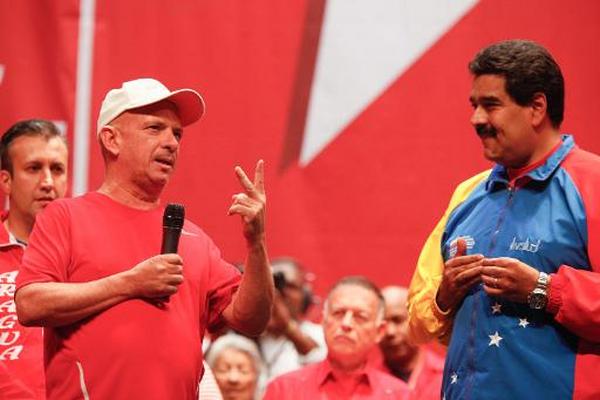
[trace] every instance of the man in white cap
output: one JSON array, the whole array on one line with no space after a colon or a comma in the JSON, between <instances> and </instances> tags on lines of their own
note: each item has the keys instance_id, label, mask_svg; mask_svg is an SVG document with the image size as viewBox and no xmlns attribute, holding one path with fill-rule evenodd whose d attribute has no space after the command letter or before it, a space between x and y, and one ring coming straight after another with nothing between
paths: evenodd
<instances>
[{"instance_id":1,"label":"man in white cap","mask_svg":"<svg viewBox=\"0 0 600 400\"><path fill-rule=\"evenodd\" d=\"M270 315L273 287L266 249L264 226L265 199L262 160L257 163L254 181L250 180L241 168L234 169L244 190L235 197L228 213L241 215L248 252L243 279L237 269L223 260L218 249L203 231L191 222L185 220L177 254L160 254L163 210L160 196L176 165L183 127L197 121L205 111L201 95L190 89L171 91L152 78L125 82L122 87L109 92L103 102L98 122L98 137L105 164L105 179L99 190L77 198L52 203L37 220L17 283L16 301L19 318L24 325L41 325L46 328L45 355L48 399L197 399L198 381L202 373L202 354L200 345L204 332L225 323L248 335L256 335L263 330Z\"/></svg>"}]
</instances>

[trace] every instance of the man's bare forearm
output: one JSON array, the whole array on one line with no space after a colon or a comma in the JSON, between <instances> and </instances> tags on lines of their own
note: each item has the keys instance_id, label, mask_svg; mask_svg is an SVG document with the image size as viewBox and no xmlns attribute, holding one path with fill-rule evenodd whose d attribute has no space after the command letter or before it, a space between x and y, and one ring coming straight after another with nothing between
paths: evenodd
<instances>
[{"instance_id":1,"label":"man's bare forearm","mask_svg":"<svg viewBox=\"0 0 600 400\"><path fill-rule=\"evenodd\" d=\"M15 296L18 317L20 322L26 326L40 326L53 327L71 324L107 309L129 298L127 281L123 272L94 281L79 283L65 283L53 282L33 283L19 289Z\"/></svg>"},{"instance_id":2,"label":"man's bare forearm","mask_svg":"<svg viewBox=\"0 0 600 400\"><path fill-rule=\"evenodd\" d=\"M175 294L178 286L183 282L183 266L181 257L176 254L165 254L155 256L145 260L128 270L93 281L78 283L46 282L40 283L32 283L21 288L17 292L15 297L18 317L21 323L26 326L59 326L71 324L92 315L103 311L123 301L134 298L160 299Z\"/></svg>"},{"instance_id":3,"label":"man's bare forearm","mask_svg":"<svg viewBox=\"0 0 600 400\"><path fill-rule=\"evenodd\" d=\"M305 334L300 328L299 323L292 319L288 324L286 328L285 335L294 345L298 353L302 355L306 355L319 346L311 337Z\"/></svg>"},{"instance_id":4,"label":"man's bare forearm","mask_svg":"<svg viewBox=\"0 0 600 400\"><path fill-rule=\"evenodd\" d=\"M244 272L240 286L231 303L224 312L224 317L233 328L245 334L252 336L259 335L265 328L270 316L273 299L273 281L264 240L260 240L256 245L250 245Z\"/></svg>"}]
</instances>

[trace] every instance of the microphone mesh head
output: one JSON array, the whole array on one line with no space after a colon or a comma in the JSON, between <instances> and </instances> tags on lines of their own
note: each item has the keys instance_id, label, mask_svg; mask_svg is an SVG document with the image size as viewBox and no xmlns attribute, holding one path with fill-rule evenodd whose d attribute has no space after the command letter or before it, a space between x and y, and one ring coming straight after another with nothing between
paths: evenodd
<instances>
[{"instance_id":1,"label":"microphone mesh head","mask_svg":"<svg viewBox=\"0 0 600 400\"><path fill-rule=\"evenodd\" d=\"M184 206L180 204L173 203L169 203L166 207L163 216L163 226L165 227L177 229L182 229L184 222L185 215Z\"/></svg>"}]
</instances>

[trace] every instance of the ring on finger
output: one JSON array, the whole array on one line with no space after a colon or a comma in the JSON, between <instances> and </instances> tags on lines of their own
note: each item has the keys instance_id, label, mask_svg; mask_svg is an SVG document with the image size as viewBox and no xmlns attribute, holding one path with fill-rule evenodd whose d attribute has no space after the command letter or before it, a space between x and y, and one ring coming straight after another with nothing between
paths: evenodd
<instances>
[{"instance_id":1,"label":"ring on finger","mask_svg":"<svg viewBox=\"0 0 600 400\"><path fill-rule=\"evenodd\" d=\"M493 284L494 288L498 288L499 287L498 284L498 279L499 278L495 277L494 278Z\"/></svg>"}]
</instances>

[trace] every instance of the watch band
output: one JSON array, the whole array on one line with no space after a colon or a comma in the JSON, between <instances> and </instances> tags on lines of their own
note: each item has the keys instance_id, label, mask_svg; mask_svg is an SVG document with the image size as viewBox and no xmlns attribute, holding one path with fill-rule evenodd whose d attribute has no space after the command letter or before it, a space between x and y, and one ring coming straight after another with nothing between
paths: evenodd
<instances>
[{"instance_id":1,"label":"watch band","mask_svg":"<svg viewBox=\"0 0 600 400\"><path fill-rule=\"evenodd\" d=\"M547 290L550 281L550 277L547 273L540 271L536 286L536 288L541 288L539 289Z\"/></svg>"},{"instance_id":2,"label":"watch band","mask_svg":"<svg viewBox=\"0 0 600 400\"><path fill-rule=\"evenodd\" d=\"M545 308L547 304L548 300L548 288L550 281L550 275L544 272L540 272L536 284L536 286L528 296L527 301L531 309L536 310L541 310Z\"/></svg>"}]
</instances>

